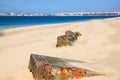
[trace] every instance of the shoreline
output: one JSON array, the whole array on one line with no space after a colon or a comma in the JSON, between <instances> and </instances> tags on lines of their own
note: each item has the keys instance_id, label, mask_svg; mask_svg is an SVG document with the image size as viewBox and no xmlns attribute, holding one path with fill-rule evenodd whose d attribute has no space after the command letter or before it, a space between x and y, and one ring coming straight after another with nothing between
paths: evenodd
<instances>
[{"instance_id":1,"label":"shoreline","mask_svg":"<svg viewBox=\"0 0 120 80\"><path fill-rule=\"evenodd\" d=\"M48 24L50 23L46 24L40 24L36 25L38 24L34 25L22 26L17 27L13 27L0 29L0 37L2 37L6 35L6 31L10 32L9 31L11 32L12 28L14 31L15 29L18 30L25 28L26 29L35 28L39 28L40 25L41 27L41 28L45 26L46 26L50 25L48 26L56 25L64 25L68 24L81 23L85 23L86 21L86 23L91 21L104 20L111 19L120 18L120 17L115 17L111 18L99 19L88 20L78 21L71 22L57 23L52 23ZM34 26L34 27L33 28L33 26Z\"/></svg>"}]
</instances>

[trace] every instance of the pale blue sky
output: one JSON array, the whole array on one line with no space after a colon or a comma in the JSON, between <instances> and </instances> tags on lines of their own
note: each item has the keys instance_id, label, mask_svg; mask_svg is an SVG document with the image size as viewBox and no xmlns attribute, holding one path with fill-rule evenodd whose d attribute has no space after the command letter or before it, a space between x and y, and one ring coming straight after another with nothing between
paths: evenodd
<instances>
[{"instance_id":1,"label":"pale blue sky","mask_svg":"<svg viewBox=\"0 0 120 80\"><path fill-rule=\"evenodd\" d=\"M120 0L1 0L0 3L0 12L9 12L24 13L50 13L65 12L74 12L83 11L90 12L103 11L101 12L108 11L106 12L115 11L120 11Z\"/></svg>"}]
</instances>

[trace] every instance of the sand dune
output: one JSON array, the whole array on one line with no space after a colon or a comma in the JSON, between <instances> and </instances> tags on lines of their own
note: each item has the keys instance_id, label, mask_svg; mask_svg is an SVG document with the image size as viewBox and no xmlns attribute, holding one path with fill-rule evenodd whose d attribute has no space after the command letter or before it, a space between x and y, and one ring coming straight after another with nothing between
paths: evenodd
<instances>
[{"instance_id":1,"label":"sand dune","mask_svg":"<svg viewBox=\"0 0 120 80\"><path fill-rule=\"evenodd\" d=\"M0 80L33 80L32 75L28 70L29 57L31 53L35 53L45 55L65 58L79 60L85 62L80 64L76 63L72 64L75 65L79 67L83 67L92 70L107 74L104 76L90 77L86 78L82 78L79 80L120 80L120 30L120 18L112 18L110 19L98 20L94 20L86 22L81 22L67 23L59 24L41 25L26 27L14 28L2 30L3 31L0 32L5 34L5 36L0 37ZM57 48L55 47L56 43L56 40L57 36L61 35L67 30L78 31L82 34L76 42L73 47L65 47Z\"/></svg>"}]
</instances>

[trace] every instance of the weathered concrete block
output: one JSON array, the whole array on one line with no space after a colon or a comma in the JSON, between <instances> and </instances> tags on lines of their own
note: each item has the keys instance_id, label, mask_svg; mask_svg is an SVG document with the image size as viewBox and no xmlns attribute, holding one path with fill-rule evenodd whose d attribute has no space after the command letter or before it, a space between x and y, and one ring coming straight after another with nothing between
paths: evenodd
<instances>
[{"instance_id":1,"label":"weathered concrete block","mask_svg":"<svg viewBox=\"0 0 120 80\"><path fill-rule=\"evenodd\" d=\"M78 68L74 66L73 66L68 62L74 61L75 63L75 60L64 59L60 58L45 56L41 55L31 54L30 59L29 65L28 68L29 66L29 71L32 72L33 76L35 80L71 80L75 79L74 80L79 78L92 76L101 75L97 73L93 71L92 71L82 68Z\"/></svg>"}]
</instances>

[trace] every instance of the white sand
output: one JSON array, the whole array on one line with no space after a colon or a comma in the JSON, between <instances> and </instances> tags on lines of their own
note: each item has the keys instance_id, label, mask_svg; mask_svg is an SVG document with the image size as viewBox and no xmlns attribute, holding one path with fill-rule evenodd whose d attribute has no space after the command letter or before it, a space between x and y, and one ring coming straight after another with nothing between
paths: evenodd
<instances>
[{"instance_id":1,"label":"white sand","mask_svg":"<svg viewBox=\"0 0 120 80\"><path fill-rule=\"evenodd\" d=\"M85 62L80 64L76 63L72 63L74 65L86 68L92 70L107 74L106 76L105 76L82 78L79 80L120 80L120 30L120 18L114 18L112 19L98 20L94 20L86 22L80 22L68 23L60 24L40 25L28 27L13 28L0 31L2 32L7 36L0 37L0 80L33 80L32 75L29 71L28 69L29 57L31 53L34 53L39 54L52 56L65 58L79 60ZM61 35L67 30L78 31L82 34L76 42L73 47L67 47L57 48L55 47L56 43L56 40L57 36Z\"/></svg>"}]
</instances>

